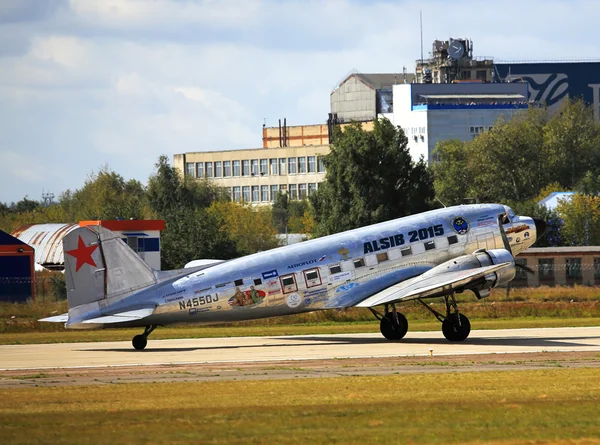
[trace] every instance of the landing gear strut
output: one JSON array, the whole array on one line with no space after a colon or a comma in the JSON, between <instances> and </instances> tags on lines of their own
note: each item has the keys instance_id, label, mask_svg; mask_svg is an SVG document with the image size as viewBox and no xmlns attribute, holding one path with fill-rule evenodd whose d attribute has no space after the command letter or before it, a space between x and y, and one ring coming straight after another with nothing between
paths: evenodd
<instances>
[{"instance_id":1,"label":"landing gear strut","mask_svg":"<svg viewBox=\"0 0 600 445\"><path fill-rule=\"evenodd\" d=\"M400 340L405 336L408 330L408 321L404 315L396 311L395 304L392 304L392 312L389 311L389 305L385 304L385 312L383 315L371 308L369 309L380 322L380 331L385 338L389 340Z\"/></svg>"},{"instance_id":2,"label":"landing gear strut","mask_svg":"<svg viewBox=\"0 0 600 445\"><path fill-rule=\"evenodd\" d=\"M444 296L446 308L446 315L441 314L419 299L418 300L422 305L435 315L438 320L442 322L442 331L447 340L452 342L463 341L469 336L471 327L469 319L464 315L460 313L453 294Z\"/></svg>"},{"instance_id":3,"label":"landing gear strut","mask_svg":"<svg viewBox=\"0 0 600 445\"><path fill-rule=\"evenodd\" d=\"M137 335L133 337L132 342L133 347L137 350L142 350L146 347L147 343L147 338L150 334L157 326L158 325L149 325L151 326L146 326L143 334Z\"/></svg>"}]
</instances>

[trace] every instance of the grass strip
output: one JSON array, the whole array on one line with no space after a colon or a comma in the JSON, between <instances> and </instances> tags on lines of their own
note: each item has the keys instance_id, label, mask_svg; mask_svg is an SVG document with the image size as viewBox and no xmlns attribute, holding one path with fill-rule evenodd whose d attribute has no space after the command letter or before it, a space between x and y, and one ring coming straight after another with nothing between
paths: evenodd
<instances>
[{"instance_id":1,"label":"grass strip","mask_svg":"<svg viewBox=\"0 0 600 445\"><path fill-rule=\"evenodd\" d=\"M600 387L597 369L547 369L549 370L429 374L262 381L142 384L9 389L0 391L0 442L14 444L29 443L81 444L146 443L169 444L200 443L223 444L254 443L258 444L385 443L554 443L562 441L570 443L600 443Z\"/></svg>"}]
</instances>

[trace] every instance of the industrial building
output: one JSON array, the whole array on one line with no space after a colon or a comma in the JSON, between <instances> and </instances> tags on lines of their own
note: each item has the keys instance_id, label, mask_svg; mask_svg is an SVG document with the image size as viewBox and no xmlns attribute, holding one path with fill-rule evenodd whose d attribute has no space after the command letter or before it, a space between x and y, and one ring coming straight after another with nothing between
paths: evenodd
<instances>
[{"instance_id":1,"label":"industrial building","mask_svg":"<svg viewBox=\"0 0 600 445\"><path fill-rule=\"evenodd\" d=\"M494 63L493 76L493 82L519 82L524 81L528 83L530 99L546 105L551 109L559 107L567 97L574 98L581 98L593 107L595 121L600 123L600 61L538 62L510 62L498 61Z\"/></svg>"},{"instance_id":2,"label":"industrial building","mask_svg":"<svg viewBox=\"0 0 600 445\"><path fill-rule=\"evenodd\" d=\"M184 173L186 177L203 179L207 178L224 189L232 201L260 204L267 204L274 201L279 192L288 193L290 199L303 199L315 192L325 176L325 169L323 158L329 151L329 145L306 145L300 146L242 150L185 153L174 155L174 166Z\"/></svg>"},{"instance_id":3,"label":"industrial building","mask_svg":"<svg viewBox=\"0 0 600 445\"><path fill-rule=\"evenodd\" d=\"M344 126L352 122L361 122L365 129L371 129L373 119L384 117L405 130L410 151L415 160L422 156L426 162L436 162L435 147L439 141L450 139L469 140L490 129L500 116L508 118L527 109L530 104L545 104L550 107L558 106L567 97L581 97L593 106L597 120L600 114L600 62L568 62L520 63L495 61L492 57L477 57L473 55L473 41L465 39L434 40L429 58L416 60L415 75L404 69L398 73L369 73L350 72L331 92L327 124L288 126L285 119L274 127L263 126L262 149L198 152L191 152L174 155L174 164L186 177L209 179L225 189L232 200L262 204L272 202L279 191L288 192L291 199L301 199L311 194L325 177L325 170L320 158L328 153L335 125ZM306 165L304 174L300 172L300 163ZM316 167L311 169L312 158Z\"/></svg>"},{"instance_id":4,"label":"industrial building","mask_svg":"<svg viewBox=\"0 0 600 445\"><path fill-rule=\"evenodd\" d=\"M35 269L40 271L47 270L64 270L64 256L62 240L69 233L79 227L87 226L100 225L116 233L152 268L160 271L160 233L165 227L164 220L96 220L94 221L82 221L77 224L38 224L21 226L12 232L12 236L35 249Z\"/></svg>"},{"instance_id":5,"label":"industrial building","mask_svg":"<svg viewBox=\"0 0 600 445\"><path fill-rule=\"evenodd\" d=\"M34 249L22 241L0 230L0 301L7 302L25 302L34 298L35 293L34 278Z\"/></svg>"}]
</instances>

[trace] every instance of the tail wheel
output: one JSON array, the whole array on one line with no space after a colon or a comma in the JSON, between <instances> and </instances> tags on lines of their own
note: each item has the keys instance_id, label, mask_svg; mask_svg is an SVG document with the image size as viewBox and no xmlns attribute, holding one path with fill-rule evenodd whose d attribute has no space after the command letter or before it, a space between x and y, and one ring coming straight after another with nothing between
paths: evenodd
<instances>
[{"instance_id":1,"label":"tail wheel","mask_svg":"<svg viewBox=\"0 0 600 445\"><path fill-rule=\"evenodd\" d=\"M394 312L389 312L383 316L380 321L380 330L382 334L386 339L391 340L399 340L403 338L406 334L408 330L408 322L405 316L399 312L395 312L396 316L394 316Z\"/></svg>"},{"instance_id":2,"label":"tail wheel","mask_svg":"<svg viewBox=\"0 0 600 445\"><path fill-rule=\"evenodd\" d=\"M442 331L447 340L453 342L464 341L469 336L471 328L469 319L463 314L452 313L446 317L442 323Z\"/></svg>"}]
</instances>

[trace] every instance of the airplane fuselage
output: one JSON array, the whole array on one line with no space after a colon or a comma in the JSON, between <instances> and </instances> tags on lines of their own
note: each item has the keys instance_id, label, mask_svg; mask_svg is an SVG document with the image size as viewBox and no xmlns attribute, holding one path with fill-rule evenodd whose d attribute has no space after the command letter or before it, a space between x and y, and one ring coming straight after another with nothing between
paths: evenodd
<instances>
[{"instance_id":1,"label":"airplane fuselage","mask_svg":"<svg viewBox=\"0 0 600 445\"><path fill-rule=\"evenodd\" d=\"M479 249L501 249L505 247L498 221L499 216L508 212L508 207L492 204L481 204L452 207L423 213L267 251L221 263L187 275L167 284L152 287L111 305L112 310L126 310L146 306L151 302L156 306L153 314L142 321L123 324L129 326L163 325L177 323L220 323L352 306L395 283L417 276L438 265L453 258L472 253ZM512 253L516 255L531 245L536 240L535 225L532 219L512 216L503 225ZM76 328L98 328L98 325L77 325Z\"/></svg>"}]
</instances>

